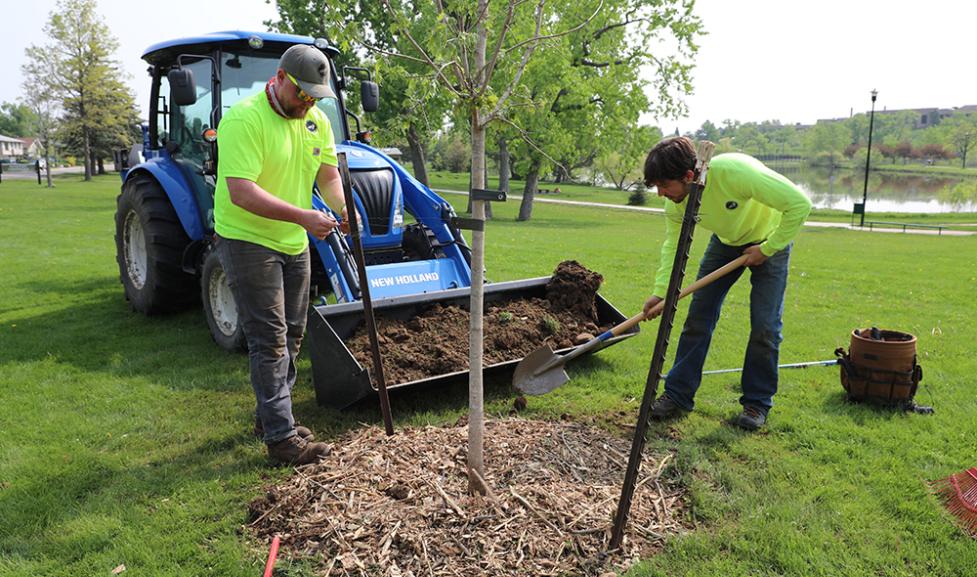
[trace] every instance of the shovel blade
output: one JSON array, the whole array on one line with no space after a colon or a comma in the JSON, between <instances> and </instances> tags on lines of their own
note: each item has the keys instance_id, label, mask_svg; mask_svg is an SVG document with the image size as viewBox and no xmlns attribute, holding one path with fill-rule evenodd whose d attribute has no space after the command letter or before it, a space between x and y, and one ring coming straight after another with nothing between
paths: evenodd
<instances>
[{"instance_id":1,"label":"shovel blade","mask_svg":"<svg viewBox=\"0 0 977 577\"><path fill-rule=\"evenodd\" d=\"M560 362L561 357L555 354L549 346L544 346L527 355L517 366L513 375L513 386L524 395L538 396L547 393L567 382L570 378L563 368L564 363ZM546 366L546 370L539 371Z\"/></svg>"}]
</instances>

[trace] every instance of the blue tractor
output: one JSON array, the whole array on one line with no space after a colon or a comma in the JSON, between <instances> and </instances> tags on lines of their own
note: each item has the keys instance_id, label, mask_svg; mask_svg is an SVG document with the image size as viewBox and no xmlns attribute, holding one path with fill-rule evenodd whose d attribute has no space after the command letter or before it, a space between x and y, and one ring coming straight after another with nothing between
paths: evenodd
<instances>
[{"instance_id":1,"label":"blue tractor","mask_svg":"<svg viewBox=\"0 0 977 577\"><path fill-rule=\"evenodd\" d=\"M363 218L362 235L368 283L379 314L406 317L435 302L463 304L471 282L470 251L455 224L452 206L410 175L388 155L369 145L369 132L361 130L360 119L347 108L343 93L359 75L360 101L365 112L375 111L379 104L379 89L363 68L337 68L333 59L340 53L325 40L293 35L229 31L162 42L149 47L144 53L152 83L148 122L142 144L131 151L117 205L115 238L121 281L132 309L150 316L188 308L201 301L213 340L226 350L243 350L246 345L235 302L216 254L211 250L214 228L214 194L219 153L219 125L223 112L242 99L261 90L276 71L281 53L294 44L313 44L322 50L333 63L334 98L317 103L330 119L338 151L346 153L358 212ZM318 402L343 407L372 393L369 376L343 345L362 318L357 265L343 235L334 234L321 241L310 237L313 267L312 289L322 296L333 293L335 304L311 307L307 345L312 361ZM547 278L499 284L486 292L488 302L540 292ZM322 210L329 209L313 189L313 205ZM604 312L610 307L601 300L597 307Z\"/></svg>"}]
</instances>

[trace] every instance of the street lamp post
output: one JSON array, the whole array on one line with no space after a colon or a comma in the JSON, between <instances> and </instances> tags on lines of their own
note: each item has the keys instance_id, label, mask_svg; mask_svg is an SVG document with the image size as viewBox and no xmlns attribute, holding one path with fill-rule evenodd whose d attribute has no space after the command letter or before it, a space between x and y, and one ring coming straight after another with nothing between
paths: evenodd
<instances>
[{"instance_id":1,"label":"street lamp post","mask_svg":"<svg viewBox=\"0 0 977 577\"><path fill-rule=\"evenodd\" d=\"M868 144L863 192L863 199L860 223L861 228L864 226L867 197L867 188L869 175L872 141L872 137L874 121L874 109L878 91L874 89L871 92L871 99L870 126L868 140Z\"/></svg>"}]
</instances>

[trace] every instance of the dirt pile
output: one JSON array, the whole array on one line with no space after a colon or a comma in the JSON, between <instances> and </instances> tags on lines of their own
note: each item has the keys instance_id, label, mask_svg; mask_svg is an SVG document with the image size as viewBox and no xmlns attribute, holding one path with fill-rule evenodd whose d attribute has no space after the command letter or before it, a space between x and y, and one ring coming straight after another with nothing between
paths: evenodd
<instances>
[{"instance_id":1,"label":"dirt pile","mask_svg":"<svg viewBox=\"0 0 977 577\"><path fill-rule=\"evenodd\" d=\"M595 298L603 279L602 275L589 270L572 259L559 264L546 287L546 298L554 309L559 311L566 310L583 317L596 321L598 318L595 306Z\"/></svg>"},{"instance_id":2,"label":"dirt pile","mask_svg":"<svg viewBox=\"0 0 977 577\"><path fill-rule=\"evenodd\" d=\"M318 464L299 468L296 474L251 503L249 526L262 538L281 535L283 555L319 559L324 575L429 576L466 575L503 576L603 575L622 570L659 549L665 537L685 530L679 521L684 507L681 492L660 477L668 460L646 455L634 498L623 551L606 553L630 442L581 424L508 419L487 422L485 440L486 481L492 493L488 496L469 495L466 468L467 427L402 429L390 438L377 426L358 430L337 441L331 454Z\"/></svg>"},{"instance_id":3,"label":"dirt pile","mask_svg":"<svg viewBox=\"0 0 977 577\"><path fill-rule=\"evenodd\" d=\"M483 318L484 364L488 365L519 359L546 343L556 350L573 346L580 333L598 334L608 327L597 327L595 299L603 277L573 261L565 261L558 266L546 288L546 298L517 299L498 304L486 305ZM378 336L387 384L392 385L467 370L469 366L469 311L460 307L435 305L408 321L389 319L377 314ZM372 369L369 337L362 327L345 344L362 366Z\"/></svg>"}]
</instances>

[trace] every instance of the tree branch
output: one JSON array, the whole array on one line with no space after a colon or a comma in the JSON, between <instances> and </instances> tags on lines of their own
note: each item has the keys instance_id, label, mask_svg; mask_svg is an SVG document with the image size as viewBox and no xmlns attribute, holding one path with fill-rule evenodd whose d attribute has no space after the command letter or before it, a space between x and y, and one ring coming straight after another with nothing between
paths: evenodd
<instances>
[{"instance_id":1,"label":"tree branch","mask_svg":"<svg viewBox=\"0 0 977 577\"><path fill-rule=\"evenodd\" d=\"M437 66L433 60L412 36L408 28L404 26L403 32L409 41L422 56L423 60L420 61L426 63L434 70L436 75L442 80L443 84L457 96L462 96L460 92L454 88L443 72L443 68L453 64L449 62L442 67ZM382 0L384 5L392 17L396 17L393 8L388 0ZM398 53L390 53L394 56L403 56ZM464 85L464 78L459 79Z\"/></svg>"},{"instance_id":2,"label":"tree branch","mask_svg":"<svg viewBox=\"0 0 977 577\"><path fill-rule=\"evenodd\" d=\"M564 36L581 29L594 19L603 7L603 0L601 0L593 13L585 20L578 25L562 32L548 35L541 35L544 0L540 0L537 5L536 22L536 27L533 37L523 42L518 43L504 51L503 56L519 46L526 46L522 60L513 79L500 97L494 109L484 117L483 126L499 116L501 111L517 86L536 47L543 40Z\"/></svg>"},{"instance_id":3,"label":"tree branch","mask_svg":"<svg viewBox=\"0 0 977 577\"><path fill-rule=\"evenodd\" d=\"M543 40L565 36L581 29L594 19L603 7L603 0L600 0L599 5L592 14L578 25L565 31L543 36L539 36L539 27L537 27L537 31L534 37L518 43L506 49L504 55L522 46L531 43L535 44ZM541 9L543 2L542 0L537 9Z\"/></svg>"},{"instance_id":4,"label":"tree branch","mask_svg":"<svg viewBox=\"0 0 977 577\"><path fill-rule=\"evenodd\" d=\"M566 170L566 167L559 161L555 159L539 147L528 134L528 132L504 116L497 117L502 122L511 126L519 133L520 138L528 144L528 145L554 164Z\"/></svg>"},{"instance_id":5,"label":"tree branch","mask_svg":"<svg viewBox=\"0 0 977 577\"><path fill-rule=\"evenodd\" d=\"M483 71L479 71L481 78L491 79L503 44L511 25L517 3L516 1L510 0L507 14L496 44L489 62L485 68L483 77ZM488 88L489 83L486 81L480 88L478 92L479 95L483 94Z\"/></svg>"},{"instance_id":6,"label":"tree branch","mask_svg":"<svg viewBox=\"0 0 977 577\"><path fill-rule=\"evenodd\" d=\"M538 43L528 44L524 51L522 60L512 80L503 92L492 111L484 117L481 123L483 127L500 115L500 112L507 101L518 84L535 48ZM542 26L543 8L546 0L540 0L537 5L535 21L536 25L534 34L534 38L539 38L540 31Z\"/></svg>"}]
</instances>

